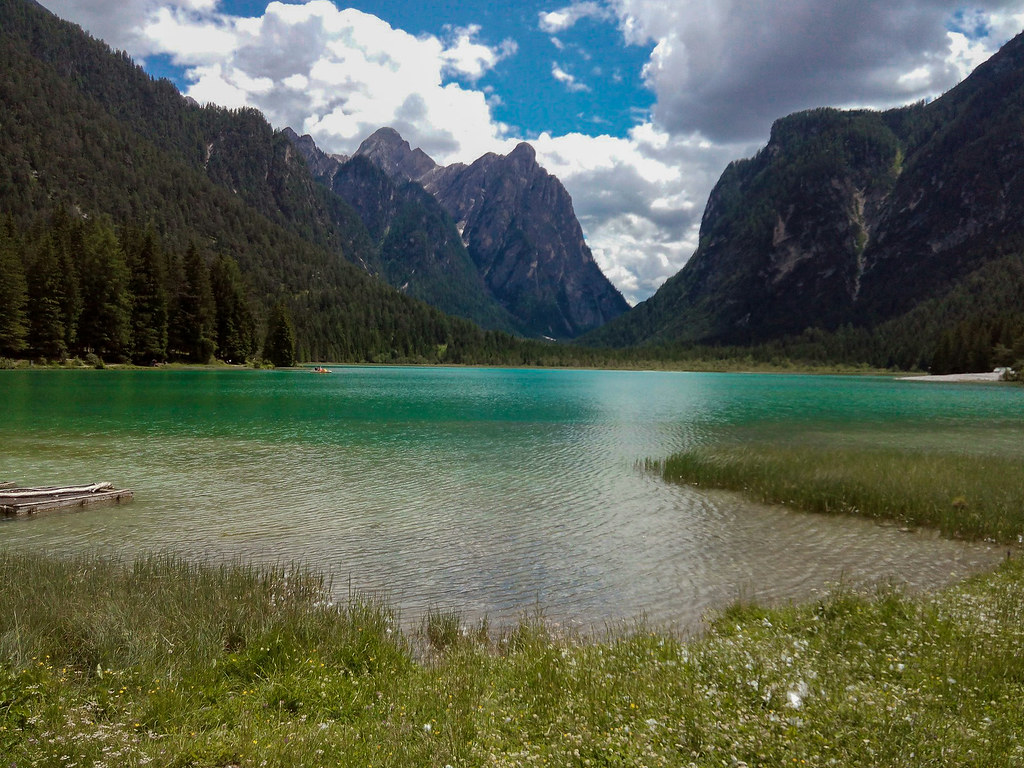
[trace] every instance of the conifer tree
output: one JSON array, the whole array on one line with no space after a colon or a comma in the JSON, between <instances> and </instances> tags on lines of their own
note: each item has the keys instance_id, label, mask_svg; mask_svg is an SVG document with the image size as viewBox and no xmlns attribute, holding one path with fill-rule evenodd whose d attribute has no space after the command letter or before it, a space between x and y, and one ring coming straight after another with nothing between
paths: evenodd
<instances>
[{"instance_id":1,"label":"conifer tree","mask_svg":"<svg viewBox=\"0 0 1024 768\"><path fill-rule=\"evenodd\" d=\"M216 341L219 358L229 362L243 362L256 352L255 322L246 295L243 278L237 262L232 258L222 254L214 262L210 271L211 286L216 307Z\"/></svg>"},{"instance_id":2,"label":"conifer tree","mask_svg":"<svg viewBox=\"0 0 1024 768\"><path fill-rule=\"evenodd\" d=\"M50 235L58 265L59 287L58 298L61 308L61 321L64 327L65 337L65 347L70 351L78 348L78 326L82 311L82 306L77 265L84 250L84 228L82 223L74 221L63 208L59 208L51 218Z\"/></svg>"},{"instance_id":3,"label":"conifer tree","mask_svg":"<svg viewBox=\"0 0 1024 768\"><path fill-rule=\"evenodd\" d=\"M0 227L0 354L16 355L25 350L28 330L26 307L28 299L26 282L23 265L8 235Z\"/></svg>"},{"instance_id":4,"label":"conifer tree","mask_svg":"<svg viewBox=\"0 0 1024 768\"><path fill-rule=\"evenodd\" d=\"M168 303L164 288L163 259L156 237L152 230L148 229L144 233L130 232L125 235L126 248L131 276L130 285L132 296L132 360L140 364L165 361L167 355L168 333Z\"/></svg>"},{"instance_id":5,"label":"conifer tree","mask_svg":"<svg viewBox=\"0 0 1024 768\"><path fill-rule=\"evenodd\" d=\"M82 303L82 313L79 325L79 344L84 350L93 352L104 359L126 360L130 349L131 299L128 286L129 274L120 244L109 221L89 224L84 234L80 266Z\"/></svg>"},{"instance_id":6,"label":"conifer tree","mask_svg":"<svg viewBox=\"0 0 1024 768\"><path fill-rule=\"evenodd\" d=\"M263 349L263 358L277 367L292 367L295 363L295 338L294 329L290 313L284 301L280 300L273 307L268 318L268 327Z\"/></svg>"},{"instance_id":7,"label":"conifer tree","mask_svg":"<svg viewBox=\"0 0 1024 768\"><path fill-rule=\"evenodd\" d=\"M50 359L62 360L67 356L66 334L61 303L61 285L62 281L59 264L52 239L47 236L40 243L28 277L29 301L29 348L32 354Z\"/></svg>"},{"instance_id":8,"label":"conifer tree","mask_svg":"<svg viewBox=\"0 0 1024 768\"><path fill-rule=\"evenodd\" d=\"M203 363L209 362L216 350L216 309L211 288L209 270L197 247L191 243L178 270L180 277L178 292L172 305L169 327L169 353L175 358L192 362Z\"/></svg>"},{"instance_id":9,"label":"conifer tree","mask_svg":"<svg viewBox=\"0 0 1024 768\"><path fill-rule=\"evenodd\" d=\"M931 363L929 367L930 372L935 375L943 375L951 372L952 362L952 345L953 343L951 333L947 330L942 333L932 357Z\"/></svg>"}]
</instances>

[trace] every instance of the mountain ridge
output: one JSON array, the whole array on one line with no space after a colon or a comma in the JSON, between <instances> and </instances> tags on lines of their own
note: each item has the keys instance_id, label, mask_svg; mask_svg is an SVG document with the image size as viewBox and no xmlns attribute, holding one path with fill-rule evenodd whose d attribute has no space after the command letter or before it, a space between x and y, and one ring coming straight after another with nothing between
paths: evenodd
<instances>
[{"instance_id":1,"label":"mountain ridge","mask_svg":"<svg viewBox=\"0 0 1024 768\"><path fill-rule=\"evenodd\" d=\"M393 129L386 126L365 139L350 160L330 162L312 139L285 128L285 134L306 157L318 180L358 209L369 228L384 234L380 222L388 203L380 199L373 211L359 201L360 193L343 170L360 159L369 160L397 185L413 184L428 193L453 221L454 229L447 228L446 243L452 239L452 231L467 252L482 281L483 301L493 301L518 332L531 337L574 338L629 310L627 302L602 273L587 246L569 195L562 184L538 165L534 148L523 141L507 157L489 152L471 164L438 165L420 149L414 149ZM404 285L392 275L391 284Z\"/></svg>"}]
</instances>

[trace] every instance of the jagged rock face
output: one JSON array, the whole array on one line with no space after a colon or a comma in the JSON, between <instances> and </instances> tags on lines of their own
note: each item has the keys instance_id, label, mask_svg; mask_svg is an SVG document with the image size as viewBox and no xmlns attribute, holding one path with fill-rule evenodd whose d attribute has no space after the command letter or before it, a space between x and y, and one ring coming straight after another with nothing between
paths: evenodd
<instances>
[{"instance_id":1,"label":"jagged rock face","mask_svg":"<svg viewBox=\"0 0 1024 768\"><path fill-rule=\"evenodd\" d=\"M325 155L308 136L300 137L289 131L291 143L306 158L315 178L355 209L376 246L376 258L372 270L388 283L411 296L427 302L447 313L469 319L489 330L518 331L518 324L487 290L450 217L436 200L417 183L406 180L404 173L388 174L372 157L390 158L389 168L401 167L405 158L401 154L375 152L372 143L349 159ZM378 132L375 137L389 141L398 134ZM411 162L403 167L416 167Z\"/></svg>"},{"instance_id":2,"label":"jagged rock face","mask_svg":"<svg viewBox=\"0 0 1024 768\"><path fill-rule=\"evenodd\" d=\"M800 333L808 328L834 329L844 324L873 326L911 310L918 303L938 296L990 258L1018 247L1024 236L1024 141L1019 116L1024 109L1024 37L1018 37L955 89L934 102L885 112L816 110L786 117L775 124L769 144L756 157L730 164L711 195L702 221L699 248L688 264L650 299L627 316L587 338L594 343L627 344L685 341L749 343Z\"/></svg>"},{"instance_id":3,"label":"jagged rock face","mask_svg":"<svg viewBox=\"0 0 1024 768\"><path fill-rule=\"evenodd\" d=\"M950 93L919 111L929 120L926 139L905 138L908 146L903 172L879 218L876 234L868 251L860 305L869 320L879 320L909 309L915 299L929 297L993 256L1018 251L1024 238L1024 138L1020 116L1024 109L1024 36L1018 36ZM908 120L908 110L901 110L891 116ZM904 286L902 291L893 291L891 286Z\"/></svg>"},{"instance_id":4,"label":"jagged rock face","mask_svg":"<svg viewBox=\"0 0 1024 768\"><path fill-rule=\"evenodd\" d=\"M309 135L299 136L290 128L284 128L283 133L305 159L308 167L314 178L321 181L329 187L337 170L348 158L341 155L329 155L321 151Z\"/></svg>"},{"instance_id":5,"label":"jagged rock face","mask_svg":"<svg viewBox=\"0 0 1024 768\"><path fill-rule=\"evenodd\" d=\"M456 167L427 179L427 187L456 220L471 256L494 295L534 333L556 337L574 337L628 311L628 304L601 272L585 242L569 196L559 181L538 166L533 148L523 142L509 156L486 155L467 167Z\"/></svg>"},{"instance_id":6,"label":"jagged rock face","mask_svg":"<svg viewBox=\"0 0 1024 768\"><path fill-rule=\"evenodd\" d=\"M517 331L525 335L570 338L593 329L629 310L628 304L602 273L586 244L570 198L560 182L537 165L534 149L524 142L506 157L488 153L471 165L437 166L422 150L414 149L395 131L386 127L366 139L349 162L330 165L308 137L294 137L292 141L307 158L316 176L356 208L374 237L384 237L397 209L384 199L408 182L427 192L450 218L451 231L439 232L450 252L452 231L459 246L468 251L485 291ZM358 162L370 161L394 184L389 193L380 179L365 173L345 173Z\"/></svg>"},{"instance_id":7,"label":"jagged rock face","mask_svg":"<svg viewBox=\"0 0 1024 768\"><path fill-rule=\"evenodd\" d=\"M407 180L418 180L437 167L433 160L420 149L413 149L393 128L381 128L362 143L355 156L368 158L393 178L401 178Z\"/></svg>"}]
</instances>

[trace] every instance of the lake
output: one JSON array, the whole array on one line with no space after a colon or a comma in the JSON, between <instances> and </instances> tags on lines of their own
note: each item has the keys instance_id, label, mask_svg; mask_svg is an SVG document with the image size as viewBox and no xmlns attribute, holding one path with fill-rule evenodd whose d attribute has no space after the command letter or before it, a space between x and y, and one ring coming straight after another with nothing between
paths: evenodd
<instances>
[{"instance_id":1,"label":"lake","mask_svg":"<svg viewBox=\"0 0 1024 768\"><path fill-rule=\"evenodd\" d=\"M883 378L459 368L338 367L328 376L305 370L8 371L0 373L0 478L24 485L57 485L104 480L135 490L134 503L0 523L0 546L57 553L97 552L128 556L144 552L174 552L194 559L306 564L329 573L339 597L350 589L385 594L410 623L432 608L458 608L469 622L485 617L497 625L539 612L553 623L597 629L644 616L653 624L685 630L697 626L702 615L739 597L769 600L806 599L840 580L856 585L893 578L914 588L938 586L999 561L1006 549L952 542L855 519L814 516L750 503L735 495L667 484L638 470L637 463L707 441L744 439L872 444L1023 455L1024 390L996 385L919 384Z\"/></svg>"}]
</instances>

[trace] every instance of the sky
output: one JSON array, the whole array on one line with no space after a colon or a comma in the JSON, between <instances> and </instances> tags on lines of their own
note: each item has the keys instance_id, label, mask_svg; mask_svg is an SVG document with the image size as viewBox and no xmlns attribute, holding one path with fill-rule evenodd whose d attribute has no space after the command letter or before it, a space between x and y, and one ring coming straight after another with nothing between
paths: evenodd
<instances>
[{"instance_id":1,"label":"sky","mask_svg":"<svg viewBox=\"0 0 1024 768\"><path fill-rule=\"evenodd\" d=\"M521 140L532 142L541 165L565 184L598 264L632 305L645 299L684 265L696 248L701 217L710 191L729 162L752 155L767 142L773 120L799 110L823 106L884 109L940 96L1024 28L1024 0L816 0L405 0L287 0L42 0L43 5L132 57L154 76L166 77L199 102L260 108L274 127L310 134L324 151L349 155L377 128L390 125L439 163L470 162L486 152L508 153Z\"/></svg>"}]
</instances>

